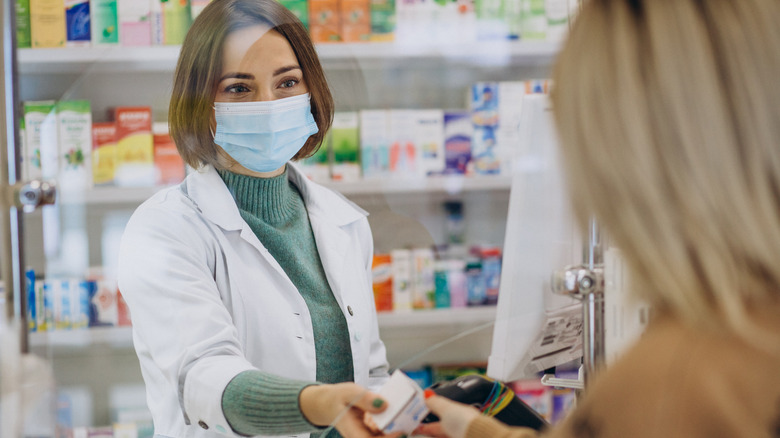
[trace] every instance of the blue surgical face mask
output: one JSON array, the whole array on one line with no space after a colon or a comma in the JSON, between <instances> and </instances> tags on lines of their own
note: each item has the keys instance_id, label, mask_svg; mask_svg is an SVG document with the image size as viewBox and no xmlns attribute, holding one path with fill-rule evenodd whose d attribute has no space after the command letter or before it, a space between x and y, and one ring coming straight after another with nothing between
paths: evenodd
<instances>
[{"instance_id":1,"label":"blue surgical face mask","mask_svg":"<svg viewBox=\"0 0 780 438\"><path fill-rule=\"evenodd\" d=\"M215 102L214 107L217 128L214 137L214 142L221 147L235 160L247 169L257 172L269 172L279 169L301 149L309 137L319 131L311 111L309 93L273 101L253 102Z\"/></svg>"}]
</instances>

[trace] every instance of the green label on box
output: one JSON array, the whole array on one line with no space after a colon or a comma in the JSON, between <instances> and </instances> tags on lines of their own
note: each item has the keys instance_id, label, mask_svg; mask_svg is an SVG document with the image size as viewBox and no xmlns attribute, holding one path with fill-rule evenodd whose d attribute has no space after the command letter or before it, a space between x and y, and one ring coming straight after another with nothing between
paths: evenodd
<instances>
[{"instance_id":1,"label":"green label on box","mask_svg":"<svg viewBox=\"0 0 780 438\"><path fill-rule=\"evenodd\" d=\"M16 26L17 48L30 48L31 46L30 9L30 0L16 0Z\"/></svg>"}]
</instances>

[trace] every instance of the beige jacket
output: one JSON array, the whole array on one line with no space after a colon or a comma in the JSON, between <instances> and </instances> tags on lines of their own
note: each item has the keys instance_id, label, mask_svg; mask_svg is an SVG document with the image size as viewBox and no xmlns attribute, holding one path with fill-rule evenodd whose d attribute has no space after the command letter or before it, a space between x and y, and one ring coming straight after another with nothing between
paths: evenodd
<instances>
[{"instance_id":1,"label":"beige jacket","mask_svg":"<svg viewBox=\"0 0 780 438\"><path fill-rule=\"evenodd\" d=\"M544 438L589 437L608 438L682 437L691 438L776 438L780 437L780 359L733 336L687 328L673 320L667 319L654 322L636 345L597 379L567 419L544 434ZM532 430L521 428L508 428L490 418L481 417L469 426L466 438L528 438L536 436ZM780 307L764 309L762 314L753 319L776 334L775 340L780 339Z\"/></svg>"}]
</instances>

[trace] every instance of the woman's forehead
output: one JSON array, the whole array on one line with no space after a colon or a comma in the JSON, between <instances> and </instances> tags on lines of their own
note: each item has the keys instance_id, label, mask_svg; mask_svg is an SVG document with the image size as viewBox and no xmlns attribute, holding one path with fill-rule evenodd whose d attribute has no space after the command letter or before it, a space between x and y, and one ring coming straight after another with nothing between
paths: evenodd
<instances>
[{"instance_id":1,"label":"woman's forehead","mask_svg":"<svg viewBox=\"0 0 780 438\"><path fill-rule=\"evenodd\" d=\"M285 63L298 63L294 53L286 38L268 26L260 24L240 29L231 33L226 37L223 47L223 73L227 71L233 71L240 68L251 68L261 65L274 64L278 62Z\"/></svg>"}]
</instances>

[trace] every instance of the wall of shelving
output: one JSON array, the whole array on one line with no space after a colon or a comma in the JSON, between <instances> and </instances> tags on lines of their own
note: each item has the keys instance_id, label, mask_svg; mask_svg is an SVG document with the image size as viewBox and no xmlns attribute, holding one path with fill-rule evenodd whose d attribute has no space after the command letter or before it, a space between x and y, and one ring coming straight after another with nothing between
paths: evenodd
<instances>
[{"instance_id":1,"label":"wall of shelving","mask_svg":"<svg viewBox=\"0 0 780 438\"><path fill-rule=\"evenodd\" d=\"M522 80L546 77L557 48L556 43L507 41L465 45L403 45L387 43L319 45L318 49L339 111L388 108L466 108L466 91L474 82ZM508 176L485 176L382 180L327 184L368 210L377 253L405 246L423 246L446 242L443 202L455 199L463 201L466 242L501 245L504 236L511 180ZM107 120L107 109L116 105L150 105L155 121L165 121L178 47L129 48L110 49L84 48L68 49L26 49L18 51L21 99L90 99L94 121ZM494 307L411 312L406 314L380 314L380 333L387 346L390 366L414 368L423 364L486 360L490 350ZM118 385L142 385L128 327L34 335L34 351L52 360L57 381L64 387L85 388L93 393L93 410L90 419L98 424L109 423L111 390ZM105 265L110 252L102 238L108 224L125 221L139 204L160 188L106 188L96 188L84 194L84 203L68 209L84 218L90 266ZM43 249L41 212L25 217L26 262L37 271L45 273L47 265ZM468 332L453 342L444 342Z\"/></svg>"}]
</instances>

